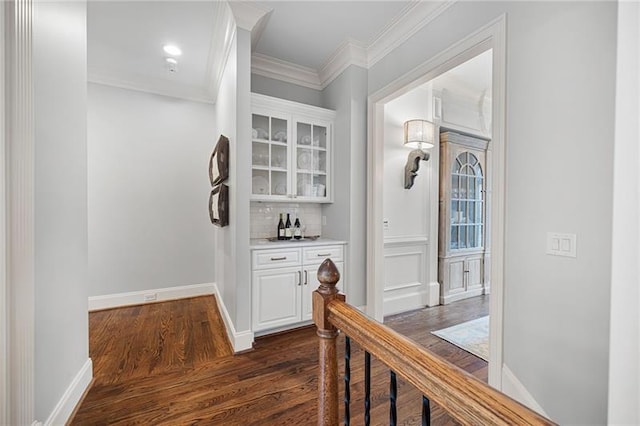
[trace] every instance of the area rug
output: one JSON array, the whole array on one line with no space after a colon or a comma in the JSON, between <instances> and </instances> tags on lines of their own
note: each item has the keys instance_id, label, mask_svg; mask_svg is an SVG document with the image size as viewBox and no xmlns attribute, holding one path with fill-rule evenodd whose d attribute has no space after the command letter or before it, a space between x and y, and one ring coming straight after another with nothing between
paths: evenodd
<instances>
[{"instance_id":1,"label":"area rug","mask_svg":"<svg viewBox=\"0 0 640 426\"><path fill-rule=\"evenodd\" d=\"M485 316L471 321L465 322L451 327L431 332L435 335L487 361L489 357L489 316Z\"/></svg>"}]
</instances>

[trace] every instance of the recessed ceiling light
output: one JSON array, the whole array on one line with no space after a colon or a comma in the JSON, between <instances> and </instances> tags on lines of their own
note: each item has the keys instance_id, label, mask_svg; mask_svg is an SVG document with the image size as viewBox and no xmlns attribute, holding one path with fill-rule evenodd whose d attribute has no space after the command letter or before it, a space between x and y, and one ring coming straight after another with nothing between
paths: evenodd
<instances>
[{"instance_id":1,"label":"recessed ceiling light","mask_svg":"<svg viewBox=\"0 0 640 426\"><path fill-rule=\"evenodd\" d=\"M172 56L180 56L182 53L181 49L174 45L164 45L163 48L164 52Z\"/></svg>"},{"instance_id":2,"label":"recessed ceiling light","mask_svg":"<svg viewBox=\"0 0 640 426\"><path fill-rule=\"evenodd\" d=\"M176 65L177 64L177 60L173 58L169 57L168 57L164 59L166 60L165 61L170 64Z\"/></svg>"}]
</instances>

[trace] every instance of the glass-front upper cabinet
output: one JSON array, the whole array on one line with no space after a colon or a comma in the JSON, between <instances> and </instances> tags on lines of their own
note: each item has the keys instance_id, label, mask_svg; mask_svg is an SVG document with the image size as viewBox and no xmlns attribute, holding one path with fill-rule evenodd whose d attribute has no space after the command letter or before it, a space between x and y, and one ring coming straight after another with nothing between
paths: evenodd
<instances>
[{"instance_id":1,"label":"glass-front upper cabinet","mask_svg":"<svg viewBox=\"0 0 640 426\"><path fill-rule=\"evenodd\" d=\"M272 115L253 113L252 118L252 194L257 196L280 197L285 198L290 192L289 184L290 180L288 163L290 155L289 119Z\"/></svg>"},{"instance_id":2,"label":"glass-front upper cabinet","mask_svg":"<svg viewBox=\"0 0 640 426\"><path fill-rule=\"evenodd\" d=\"M450 211L451 233L450 250L481 248L483 244L484 207L483 202L483 170L477 155L468 151L464 151L455 157L452 167L451 178L451 206Z\"/></svg>"},{"instance_id":3,"label":"glass-front upper cabinet","mask_svg":"<svg viewBox=\"0 0 640 426\"><path fill-rule=\"evenodd\" d=\"M263 201L271 201L324 202L332 202L331 161L332 135L335 112L320 108L252 93L252 200Z\"/></svg>"}]
</instances>

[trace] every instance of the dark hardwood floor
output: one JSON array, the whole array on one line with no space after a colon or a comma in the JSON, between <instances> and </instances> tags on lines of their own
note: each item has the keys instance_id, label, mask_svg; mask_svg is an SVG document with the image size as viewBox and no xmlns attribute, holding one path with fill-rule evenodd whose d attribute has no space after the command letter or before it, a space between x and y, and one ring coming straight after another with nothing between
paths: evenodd
<instances>
[{"instance_id":1,"label":"dark hardwood floor","mask_svg":"<svg viewBox=\"0 0 640 426\"><path fill-rule=\"evenodd\" d=\"M196 298L90 313L90 355L94 363L94 383L69 424L76 425L308 425L316 424L317 365L318 359L315 329L311 327L257 339L253 351L231 356L231 348L223 332L224 328L213 297ZM447 305L424 309L387 318L385 324L483 380L487 381L487 363L429 332L489 314L489 297L481 296ZM378 361L372 358L372 425L388 424L389 370ZM352 425L363 424L363 351L352 343L351 408ZM398 380L398 425L420 425L421 396L410 385ZM432 407L432 425L457 424L437 407ZM343 365L344 336L339 336L340 369Z\"/></svg>"}]
</instances>

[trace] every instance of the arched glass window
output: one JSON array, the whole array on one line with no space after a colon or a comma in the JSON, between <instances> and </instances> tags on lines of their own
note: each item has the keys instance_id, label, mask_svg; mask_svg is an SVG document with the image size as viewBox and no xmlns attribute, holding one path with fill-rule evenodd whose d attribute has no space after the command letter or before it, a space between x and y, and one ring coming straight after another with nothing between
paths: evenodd
<instances>
[{"instance_id":1,"label":"arched glass window","mask_svg":"<svg viewBox=\"0 0 640 426\"><path fill-rule=\"evenodd\" d=\"M483 182L484 178L482 168L477 156L470 152L463 152L456 157L452 168L451 183L451 250L479 248L483 246L483 225L484 219Z\"/></svg>"}]
</instances>

